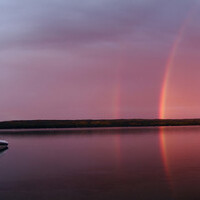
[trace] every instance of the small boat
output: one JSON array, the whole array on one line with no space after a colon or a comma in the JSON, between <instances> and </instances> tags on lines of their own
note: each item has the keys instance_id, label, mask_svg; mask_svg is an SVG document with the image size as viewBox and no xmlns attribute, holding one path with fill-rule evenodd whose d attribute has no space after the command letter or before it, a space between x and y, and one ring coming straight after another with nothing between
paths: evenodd
<instances>
[{"instance_id":1,"label":"small boat","mask_svg":"<svg viewBox=\"0 0 200 200\"><path fill-rule=\"evenodd\" d=\"M0 140L0 151L8 148L8 142L3 140Z\"/></svg>"}]
</instances>

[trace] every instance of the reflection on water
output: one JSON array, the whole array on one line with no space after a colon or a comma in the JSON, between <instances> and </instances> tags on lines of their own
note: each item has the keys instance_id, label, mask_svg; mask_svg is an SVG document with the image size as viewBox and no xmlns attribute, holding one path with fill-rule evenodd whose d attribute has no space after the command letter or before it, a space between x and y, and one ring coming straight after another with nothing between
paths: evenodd
<instances>
[{"instance_id":1,"label":"reflection on water","mask_svg":"<svg viewBox=\"0 0 200 200\"><path fill-rule=\"evenodd\" d=\"M164 199L168 200L175 199L200 199L200 194L197 189L200 183L200 160L198 156L200 152L200 127L168 127L166 128L131 128L109 129L76 129L57 131L59 130L36 131L0 132L0 138L9 141L9 148L3 156L0 155L0 197L3 199L49 199L47 200L56 199L100 199L105 200L116 199Z\"/></svg>"},{"instance_id":2,"label":"reflection on water","mask_svg":"<svg viewBox=\"0 0 200 200\"><path fill-rule=\"evenodd\" d=\"M168 183L170 186L172 195L174 199L200 199L199 184L200 186L200 161L199 157L200 151L200 127L177 127L175 128L160 128L160 139L161 143L162 157L165 168L165 172L168 179Z\"/></svg>"},{"instance_id":3,"label":"reflection on water","mask_svg":"<svg viewBox=\"0 0 200 200\"><path fill-rule=\"evenodd\" d=\"M5 148L1 148L0 151L0 156L4 154L6 151L7 149L8 151L8 147L3 147Z\"/></svg>"}]
</instances>

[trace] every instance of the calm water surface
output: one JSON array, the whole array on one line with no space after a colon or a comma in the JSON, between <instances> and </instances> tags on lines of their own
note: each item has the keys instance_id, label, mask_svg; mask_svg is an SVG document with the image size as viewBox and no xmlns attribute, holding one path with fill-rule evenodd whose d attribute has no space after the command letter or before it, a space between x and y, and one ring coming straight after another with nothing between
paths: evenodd
<instances>
[{"instance_id":1,"label":"calm water surface","mask_svg":"<svg viewBox=\"0 0 200 200\"><path fill-rule=\"evenodd\" d=\"M179 199L200 199L200 127L169 127L165 128L127 128L105 129L88 129L35 131L0 131L0 139L6 139L9 143L9 149L0 153L0 195L1 199L29 200L36 199L53 200L58 199L62 200L67 199L80 200L84 199L107 200L141 199L142 200L160 199L164 200Z\"/></svg>"}]
</instances>

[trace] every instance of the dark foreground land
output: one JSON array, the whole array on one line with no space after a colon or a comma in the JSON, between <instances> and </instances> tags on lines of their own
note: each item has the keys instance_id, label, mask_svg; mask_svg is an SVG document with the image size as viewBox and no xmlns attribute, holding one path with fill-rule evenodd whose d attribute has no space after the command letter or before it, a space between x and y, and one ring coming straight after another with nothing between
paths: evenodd
<instances>
[{"instance_id":1,"label":"dark foreground land","mask_svg":"<svg viewBox=\"0 0 200 200\"><path fill-rule=\"evenodd\" d=\"M34 120L12 121L6 121L0 122L0 129L31 129L50 128L77 128L98 127L138 127L159 126L189 126L200 125L200 119L119 119L117 120Z\"/></svg>"}]
</instances>

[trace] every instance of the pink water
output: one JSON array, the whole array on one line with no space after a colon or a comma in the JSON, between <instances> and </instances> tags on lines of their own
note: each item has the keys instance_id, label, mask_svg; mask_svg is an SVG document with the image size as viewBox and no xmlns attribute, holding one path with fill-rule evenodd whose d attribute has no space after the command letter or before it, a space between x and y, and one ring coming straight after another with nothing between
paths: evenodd
<instances>
[{"instance_id":1,"label":"pink water","mask_svg":"<svg viewBox=\"0 0 200 200\"><path fill-rule=\"evenodd\" d=\"M0 131L0 138L9 141L9 149L0 153L0 198L10 200L27 200L37 199L52 200L58 199L62 200L66 199L71 200L93 199L102 200L113 199L117 200L132 199L140 199L144 200L155 199L169 200L174 199L200 199L199 187L200 183L200 127L168 127L163 129L157 128L126 128L104 129L83 129L34 131Z\"/></svg>"}]
</instances>

